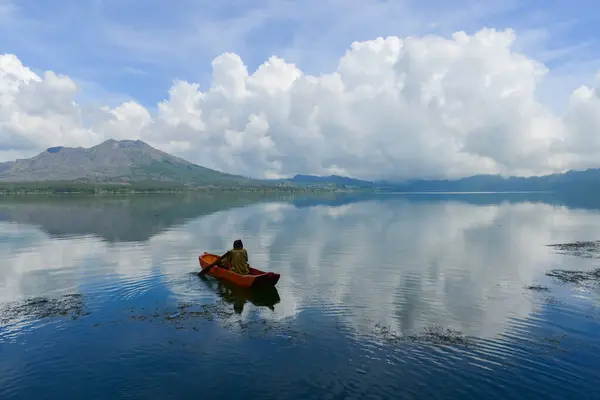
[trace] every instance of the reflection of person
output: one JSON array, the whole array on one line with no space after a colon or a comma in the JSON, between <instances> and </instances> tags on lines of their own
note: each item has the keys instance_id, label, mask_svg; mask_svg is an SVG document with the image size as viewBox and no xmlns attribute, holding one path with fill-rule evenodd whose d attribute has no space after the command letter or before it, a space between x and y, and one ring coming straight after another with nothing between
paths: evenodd
<instances>
[{"instance_id":1,"label":"reflection of person","mask_svg":"<svg viewBox=\"0 0 600 400\"><path fill-rule=\"evenodd\" d=\"M241 297L236 295L233 289L222 285L220 285L218 290L223 299L227 302L233 304L234 311L238 314L242 314L246 300Z\"/></svg>"},{"instance_id":2,"label":"reflection of person","mask_svg":"<svg viewBox=\"0 0 600 400\"><path fill-rule=\"evenodd\" d=\"M246 275L250 273L248 261L248 255L247 251L243 247L243 242L239 239L234 241L233 245L233 249L224 254L221 258L220 262L227 265L230 265L230 271L234 272L241 275Z\"/></svg>"},{"instance_id":3,"label":"reflection of person","mask_svg":"<svg viewBox=\"0 0 600 400\"><path fill-rule=\"evenodd\" d=\"M245 303L246 302L242 299L243 300L237 300L235 301L233 306L234 310L237 314L242 314Z\"/></svg>"}]
</instances>

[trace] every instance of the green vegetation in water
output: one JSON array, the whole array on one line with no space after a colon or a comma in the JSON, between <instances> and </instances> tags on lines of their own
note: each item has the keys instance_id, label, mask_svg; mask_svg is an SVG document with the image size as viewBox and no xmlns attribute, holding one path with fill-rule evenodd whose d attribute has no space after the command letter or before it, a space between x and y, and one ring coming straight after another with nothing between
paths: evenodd
<instances>
[{"instance_id":1,"label":"green vegetation in water","mask_svg":"<svg viewBox=\"0 0 600 400\"><path fill-rule=\"evenodd\" d=\"M526 286L525 288L529 290L540 292L547 292L551 290L548 287L539 285L532 285L530 286Z\"/></svg>"},{"instance_id":2,"label":"green vegetation in water","mask_svg":"<svg viewBox=\"0 0 600 400\"><path fill-rule=\"evenodd\" d=\"M582 284L591 283L596 284L600 283L600 268L590 271L584 271L557 269L552 270L546 273L546 275L553 278L557 281L564 283ZM548 246L555 248L562 254L586 258L599 258L600 252L600 241L579 241L571 243L553 244Z\"/></svg>"},{"instance_id":3,"label":"green vegetation in water","mask_svg":"<svg viewBox=\"0 0 600 400\"><path fill-rule=\"evenodd\" d=\"M79 294L68 294L57 298L39 297L13 302L7 303L0 305L0 325L7 325L26 319L39 319L57 317L69 317L73 320L90 313L84 311L83 295Z\"/></svg>"},{"instance_id":4,"label":"green vegetation in water","mask_svg":"<svg viewBox=\"0 0 600 400\"><path fill-rule=\"evenodd\" d=\"M558 269L552 270L546 273L546 275L564 283L572 283L579 284L588 282L595 283L600 283L600 268L590 271L578 271L564 270Z\"/></svg>"},{"instance_id":5,"label":"green vegetation in water","mask_svg":"<svg viewBox=\"0 0 600 400\"><path fill-rule=\"evenodd\" d=\"M391 332L389 328L376 323L374 331L376 336L387 342L395 344L405 342L413 342L426 343L436 345L456 346L467 347L473 345L474 343L473 339L466 336L458 330L440 327L427 327L414 334L408 335L397 334L393 332Z\"/></svg>"},{"instance_id":6,"label":"green vegetation in water","mask_svg":"<svg viewBox=\"0 0 600 400\"><path fill-rule=\"evenodd\" d=\"M552 247L562 254L575 256L587 258L597 258L600 252L600 241L578 241L573 243L553 244L548 246Z\"/></svg>"},{"instance_id":7,"label":"green vegetation in water","mask_svg":"<svg viewBox=\"0 0 600 400\"><path fill-rule=\"evenodd\" d=\"M556 298L552 296L549 296L545 298L546 303L549 304L556 305L560 304L564 305L567 303L563 300L561 300Z\"/></svg>"}]
</instances>

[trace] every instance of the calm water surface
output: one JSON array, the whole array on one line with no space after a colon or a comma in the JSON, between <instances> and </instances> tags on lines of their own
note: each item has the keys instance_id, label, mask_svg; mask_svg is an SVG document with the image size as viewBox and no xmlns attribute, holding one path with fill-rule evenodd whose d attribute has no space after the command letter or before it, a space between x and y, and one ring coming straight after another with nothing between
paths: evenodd
<instances>
[{"instance_id":1,"label":"calm water surface","mask_svg":"<svg viewBox=\"0 0 600 400\"><path fill-rule=\"evenodd\" d=\"M556 253L548 244L600 239L600 201L559 201L547 195L483 195L412 196L392 195L364 198L280 200L225 196L194 198L160 196L94 199L6 199L0 202L0 399L164 399L168 398L347 399L510 399L599 399L600 365L600 290L592 284L559 284L544 274L551 269L592 270L599 260ZM245 292L190 273L199 270L197 258L202 251L224 252L235 238L242 238L254 266L283 274L275 292ZM549 291L529 290L530 285L545 285Z\"/></svg>"}]
</instances>

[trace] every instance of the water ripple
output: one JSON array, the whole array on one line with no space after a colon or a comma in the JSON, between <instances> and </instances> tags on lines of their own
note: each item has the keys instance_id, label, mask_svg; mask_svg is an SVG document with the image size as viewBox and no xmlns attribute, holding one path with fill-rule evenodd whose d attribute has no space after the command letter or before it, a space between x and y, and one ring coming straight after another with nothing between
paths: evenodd
<instances>
[{"instance_id":1,"label":"water ripple","mask_svg":"<svg viewBox=\"0 0 600 400\"><path fill-rule=\"evenodd\" d=\"M86 397L91 398L133 397L184 398L208 392L225 399L233 393L241 397L332 398L530 398L583 398L592 391L600 353L598 297L594 286L561 286L544 276L549 268L592 268L593 260L583 261L552 253L545 244L571 240L571 236L600 234L600 215L533 203L471 204L459 201L410 200L390 198L342 205L295 206L287 203L259 204L211 213L200 211L197 218L176 214L183 209L193 214L196 206L179 199L174 207L147 202L148 212L122 203L98 206L93 212L107 220L80 226L74 220L62 227L43 219L34 225L0 223L0 354L0 398ZM199 270L197 255L203 251L222 252L237 238L242 237L254 266L283 274L275 292L268 294L236 290L211 279L204 281L191 272ZM62 299L68 294L81 294L81 312L73 312ZM118 224L148 224L142 233ZM1 206L23 221L18 206ZM116 206L118 218L97 211ZM32 298L48 299L35 306L22 304ZM261 379L246 380L250 372ZM120 226L117 234L106 226ZM123 217L135 212L139 219ZM549 291L534 290L539 285ZM87 385L69 384L74 380Z\"/></svg>"}]
</instances>

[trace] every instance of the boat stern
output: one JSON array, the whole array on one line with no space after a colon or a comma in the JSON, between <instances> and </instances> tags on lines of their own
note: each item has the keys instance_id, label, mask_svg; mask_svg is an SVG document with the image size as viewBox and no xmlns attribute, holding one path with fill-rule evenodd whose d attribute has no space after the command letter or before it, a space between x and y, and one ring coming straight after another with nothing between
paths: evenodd
<instances>
[{"instance_id":1,"label":"boat stern","mask_svg":"<svg viewBox=\"0 0 600 400\"><path fill-rule=\"evenodd\" d=\"M272 286L274 287L278 282L280 278L280 274L275 273L271 272L268 272L263 275L258 276L255 278L252 286L255 287L263 287Z\"/></svg>"}]
</instances>

